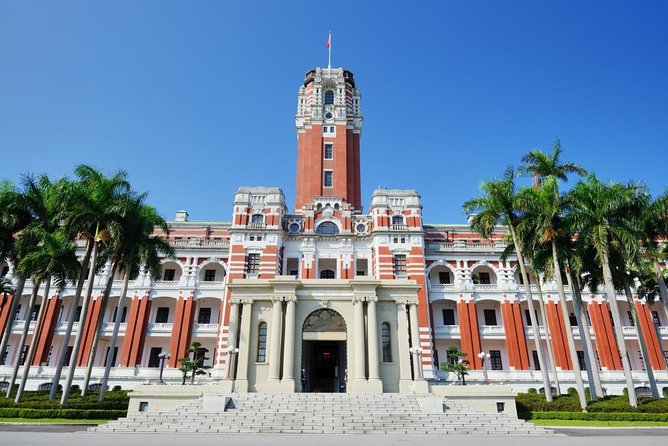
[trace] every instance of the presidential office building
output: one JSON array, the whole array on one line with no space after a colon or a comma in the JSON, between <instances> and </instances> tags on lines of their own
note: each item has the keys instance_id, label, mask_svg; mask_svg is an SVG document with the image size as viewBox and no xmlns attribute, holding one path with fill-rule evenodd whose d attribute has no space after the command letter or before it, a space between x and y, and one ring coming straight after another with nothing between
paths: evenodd
<instances>
[{"instance_id":1,"label":"presidential office building","mask_svg":"<svg viewBox=\"0 0 668 446\"><path fill-rule=\"evenodd\" d=\"M415 190L375 189L365 210L361 193L360 151L363 119L360 90L352 73L342 68L317 68L308 72L298 89L296 118L297 146L296 205L290 210L281 189L273 187L240 187L233 198L231 221L191 221L186 211L177 211L168 238L178 254L162 263L162 277L157 282L142 274L131 282L126 307L117 308L122 278L117 276L102 322L100 347L94 360L92 384L101 378L115 318L121 318L120 340L114 353L110 384L128 388L158 379L161 352L170 352L165 371L166 380L180 384L179 360L194 340L208 349L211 376L201 377L201 383L231 381L238 392L344 392L355 393L414 392L420 386L435 385L447 379L439 369L451 344L467 353L472 369L469 381L483 381L482 351L490 356L484 364L491 382L511 384L518 390L543 387L533 337L552 347L561 384L573 385L575 371L584 368L581 341L574 319L563 321L555 283L542 284L546 310L538 313L539 327L531 326L525 294L514 260L501 261L503 230L484 240L466 225L423 223L420 195ZM650 363L661 385L668 385L664 353L668 348L668 320L662 306L637 305L647 339L649 356L643 360L625 296L618 296L624 323L624 339L615 339L607 301L600 290L584 292L589 329L595 343L604 386L611 392L621 393L624 383L616 342L626 342L637 383L646 380L645 366ZM28 386L33 389L50 381L61 350L73 348L62 343L70 307L83 305L73 301L74 286L39 299L47 308L44 328L36 335L38 347ZM27 308L32 286L27 283L16 320L7 321L8 304L1 309L0 326L15 324L0 370L0 381L11 375L11 365L25 353L16 348L26 318L34 319L39 308ZM101 307L103 288L112 269L108 266L96 277L93 299L89 308L75 383L81 382ZM567 330L573 331L580 364L573 364L566 339ZM12 276L12 265L1 264L2 275ZM568 314L574 313L568 289Z\"/></svg>"}]
</instances>

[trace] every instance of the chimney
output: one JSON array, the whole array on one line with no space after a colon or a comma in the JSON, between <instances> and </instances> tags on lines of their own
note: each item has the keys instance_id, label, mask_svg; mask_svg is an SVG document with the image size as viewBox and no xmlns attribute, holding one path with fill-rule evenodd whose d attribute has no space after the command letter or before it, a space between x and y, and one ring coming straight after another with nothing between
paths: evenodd
<instances>
[{"instance_id":1,"label":"chimney","mask_svg":"<svg viewBox=\"0 0 668 446\"><path fill-rule=\"evenodd\" d=\"M187 222L188 220L189 215L187 211L183 210L179 210L177 211L176 212L175 221L178 222Z\"/></svg>"}]
</instances>

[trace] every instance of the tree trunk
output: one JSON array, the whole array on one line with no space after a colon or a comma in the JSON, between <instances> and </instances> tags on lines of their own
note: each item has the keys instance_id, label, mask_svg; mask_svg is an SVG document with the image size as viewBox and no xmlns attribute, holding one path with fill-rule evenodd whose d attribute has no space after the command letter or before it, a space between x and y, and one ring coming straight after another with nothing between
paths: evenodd
<instances>
[{"instance_id":1,"label":"tree trunk","mask_svg":"<svg viewBox=\"0 0 668 446\"><path fill-rule=\"evenodd\" d=\"M13 294L12 304L11 304L9 313L7 317L7 321L0 344L0 358L4 355L10 338L13 327L14 322L22 294L25 286L26 278L20 277L15 290Z\"/></svg>"},{"instance_id":2,"label":"tree trunk","mask_svg":"<svg viewBox=\"0 0 668 446\"><path fill-rule=\"evenodd\" d=\"M104 325L104 319L109 298L113 284L114 277L116 272L117 264L114 262L106 285L104 294L102 298L101 306L97 321L96 328L87 364L82 387L82 396L86 395L92 372L92 370L97 351L98 344L104 330L103 323Z\"/></svg>"},{"instance_id":3,"label":"tree trunk","mask_svg":"<svg viewBox=\"0 0 668 446\"><path fill-rule=\"evenodd\" d=\"M44 296L40 308L34 330L31 345L26 360L20 384L15 399L16 404L20 402L26 385L30 370L35 354L41 332L43 328L43 323L46 313L46 309L48 302L48 297L50 292L51 280L51 274L46 279Z\"/></svg>"},{"instance_id":4,"label":"tree trunk","mask_svg":"<svg viewBox=\"0 0 668 446\"><path fill-rule=\"evenodd\" d=\"M599 397L603 397L602 387L596 358L587 320L586 310L583 305L579 288L579 284L577 284L572 271L568 265L566 267L566 276L571 290L571 294L575 315L583 349L585 363L590 391L590 395L591 401L596 401Z\"/></svg>"},{"instance_id":5,"label":"tree trunk","mask_svg":"<svg viewBox=\"0 0 668 446\"><path fill-rule=\"evenodd\" d=\"M523 281L527 285L525 288L526 297L532 326L534 330L534 342L537 353L543 381L543 385L545 390L544 394L547 401L553 401L551 389L552 388L548 372L545 364L540 336L539 326L536 318L530 284L524 261L523 251L519 239L516 234L512 223L509 227L514 244Z\"/></svg>"},{"instance_id":6,"label":"tree trunk","mask_svg":"<svg viewBox=\"0 0 668 446\"><path fill-rule=\"evenodd\" d=\"M551 344L549 327L547 323L547 315L546 317L545 307L542 290L542 286L540 284L540 277L537 277L536 282L540 308L541 312L541 317L545 325L544 325L546 333L546 343L548 354L550 361L551 370L554 377L555 388L557 395L560 395L561 393L557 369L556 368L556 363L553 349Z\"/></svg>"},{"instance_id":7,"label":"tree trunk","mask_svg":"<svg viewBox=\"0 0 668 446\"><path fill-rule=\"evenodd\" d=\"M111 368L114 367L112 363L117 341L119 329L128 288L130 273L130 267L128 266L124 273L123 282L117 306L116 315L111 339L109 349L106 356L104 372L101 382L99 397L99 401L103 401L105 396L106 390Z\"/></svg>"},{"instance_id":8,"label":"tree trunk","mask_svg":"<svg viewBox=\"0 0 668 446\"><path fill-rule=\"evenodd\" d=\"M76 368L78 358L85 329L85 323L88 316L88 309L90 302L94 283L97 255L99 247L99 241L94 240L88 275L88 279L86 294L83 301L80 319L74 346L70 360L70 364L66 381L61 398L61 406L66 404L68 400Z\"/></svg>"},{"instance_id":9,"label":"tree trunk","mask_svg":"<svg viewBox=\"0 0 668 446\"><path fill-rule=\"evenodd\" d=\"M17 350L17 355L7 391L6 398L10 398L12 391L18 375L18 371L21 365L21 354L26 343L31 320L32 310L34 307L40 286L40 280L34 280L33 284L33 288L26 313L24 324ZM7 320L8 324L13 323L13 320Z\"/></svg>"},{"instance_id":10,"label":"tree trunk","mask_svg":"<svg viewBox=\"0 0 668 446\"><path fill-rule=\"evenodd\" d=\"M610 310L612 315L614 326L614 330L620 355L626 381L629 403L633 407L637 407L637 399L632 375L624 339L617 299L609 263L609 257L607 245L596 248L600 250L599 255L601 262L605 284L606 292L608 298Z\"/></svg>"},{"instance_id":11,"label":"tree trunk","mask_svg":"<svg viewBox=\"0 0 668 446\"><path fill-rule=\"evenodd\" d=\"M652 396L655 399L660 399L660 394L656 382L649 357L642 327L638 316L634 298L632 292L628 283L624 282L624 289L636 329L642 360L644 361Z\"/></svg>"},{"instance_id":12,"label":"tree trunk","mask_svg":"<svg viewBox=\"0 0 668 446\"><path fill-rule=\"evenodd\" d=\"M559 297L561 305L563 322L565 329L570 353L571 361L573 365L573 370L581 408L585 412L587 405L583 382L576 349L570 324L570 321L561 274L561 268L558 255L556 240L551 240L552 251L552 255L554 266L554 274L557 284Z\"/></svg>"},{"instance_id":13,"label":"tree trunk","mask_svg":"<svg viewBox=\"0 0 668 446\"><path fill-rule=\"evenodd\" d=\"M68 316L68 321L65 334L63 340L63 345L58 358L50 392L49 400L55 400L63 366L65 359L74 321L76 314L78 305L82 292L85 279L88 271L88 267L90 263L90 259L93 248L93 240L88 240L77 286L73 299L73 303Z\"/></svg>"}]
</instances>

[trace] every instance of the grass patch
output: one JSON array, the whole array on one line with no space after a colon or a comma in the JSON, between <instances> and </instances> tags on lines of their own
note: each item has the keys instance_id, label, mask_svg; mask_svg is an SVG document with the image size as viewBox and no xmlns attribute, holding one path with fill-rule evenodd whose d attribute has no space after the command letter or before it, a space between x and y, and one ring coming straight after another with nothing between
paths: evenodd
<instances>
[{"instance_id":1,"label":"grass patch","mask_svg":"<svg viewBox=\"0 0 668 446\"><path fill-rule=\"evenodd\" d=\"M552 426L575 427L668 427L668 422L638 421L606 421L584 420L547 420L540 419L536 420L528 420L529 422L539 426L544 426L548 427Z\"/></svg>"},{"instance_id":2,"label":"grass patch","mask_svg":"<svg viewBox=\"0 0 668 446\"><path fill-rule=\"evenodd\" d=\"M49 418L40 418L36 419L26 418L0 418L0 423L33 423L64 424L104 424L108 422L108 420L99 420L91 419L93 420L77 419Z\"/></svg>"}]
</instances>

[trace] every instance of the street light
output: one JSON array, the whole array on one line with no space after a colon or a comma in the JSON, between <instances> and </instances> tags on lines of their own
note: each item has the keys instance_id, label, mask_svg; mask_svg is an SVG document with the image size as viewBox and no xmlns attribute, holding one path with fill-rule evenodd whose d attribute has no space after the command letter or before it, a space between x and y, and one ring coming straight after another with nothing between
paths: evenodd
<instances>
[{"instance_id":1,"label":"street light","mask_svg":"<svg viewBox=\"0 0 668 446\"><path fill-rule=\"evenodd\" d=\"M417 355L417 380L422 382L423 378L423 374L421 357L423 350L421 347L413 347L409 348L409 353Z\"/></svg>"},{"instance_id":2,"label":"street light","mask_svg":"<svg viewBox=\"0 0 668 446\"><path fill-rule=\"evenodd\" d=\"M488 378L487 370L486 365L486 360L490 359L490 357L489 353L481 352L477 355L479 357L482 362L483 366L483 370L484 384L489 384L490 382Z\"/></svg>"},{"instance_id":3,"label":"street light","mask_svg":"<svg viewBox=\"0 0 668 446\"><path fill-rule=\"evenodd\" d=\"M239 353L239 349L233 346L229 346L226 350L227 356L227 367L226 380L231 380L231 369L233 368L234 364L234 359L233 361L234 355Z\"/></svg>"},{"instance_id":4,"label":"street light","mask_svg":"<svg viewBox=\"0 0 668 446\"><path fill-rule=\"evenodd\" d=\"M157 356L160 358L160 371L158 384L166 384L163 380L163 373L166 359L169 359L171 355L170 354L169 352L163 351Z\"/></svg>"}]
</instances>

